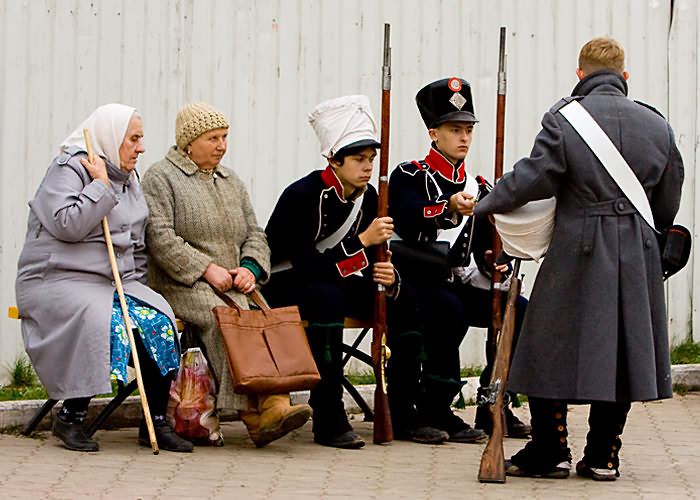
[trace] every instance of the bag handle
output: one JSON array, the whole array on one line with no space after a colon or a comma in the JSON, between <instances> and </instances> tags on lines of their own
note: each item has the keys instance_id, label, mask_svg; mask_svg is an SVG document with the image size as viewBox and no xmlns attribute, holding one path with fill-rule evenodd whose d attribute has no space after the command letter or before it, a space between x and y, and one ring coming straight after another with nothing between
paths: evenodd
<instances>
[{"instance_id":1,"label":"bag handle","mask_svg":"<svg viewBox=\"0 0 700 500\"><path fill-rule=\"evenodd\" d=\"M222 299L228 306L237 309L240 313L241 309L240 306L235 303L232 299L212 285L210 285L218 297ZM249 294L249 295L260 309L265 313L271 310L264 302L256 290L255 290Z\"/></svg>"}]
</instances>

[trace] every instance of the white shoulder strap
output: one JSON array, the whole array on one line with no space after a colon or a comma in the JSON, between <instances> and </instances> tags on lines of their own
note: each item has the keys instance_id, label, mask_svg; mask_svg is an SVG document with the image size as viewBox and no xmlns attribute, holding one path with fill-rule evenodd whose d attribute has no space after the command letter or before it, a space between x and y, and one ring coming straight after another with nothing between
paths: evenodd
<instances>
[{"instance_id":1,"label":"white shoulder strap","mask_svg":"<svg viewBox=\"0 0 700 500\"><path fill-rule=\"evenodd\" d=\"M573 101L560 109L561 113L586 143L618 185L628 199L652 229L656 230L652 212L645 192L639 180L608 136L585 108L577 101Z\"/></svg>"},{"instance_id":2,"label":"white shoulder strap","mask_svg":"<svg viewBox=\"0 0 700 500\"><path fill-rule=\"evenodd\" d=\"M355 199L353 206L347 218L339 228L333 233L327 237L317 242L315 246L321 253L327 249L335 246L346 236L355 220L356 220L362 205L364 193ZM289 259L287 259L272 267L271 272L278 272L287 270L293 267Z\"/></svg>"}]
</instances>

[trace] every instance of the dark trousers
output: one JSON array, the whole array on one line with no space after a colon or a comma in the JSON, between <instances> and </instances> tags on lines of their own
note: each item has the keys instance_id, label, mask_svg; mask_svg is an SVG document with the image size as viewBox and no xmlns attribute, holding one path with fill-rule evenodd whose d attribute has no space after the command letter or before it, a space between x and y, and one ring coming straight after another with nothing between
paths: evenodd
<instances>
[{"instance_id":1,"label":"dark trousers","mask_svg":"<svg viewBox=\"0 0 700 500\"><path fill-rule=\"evenodd\" d=\"M422 359L411 366L403 369L401 375L395 377L390 368L389 394L399 386L404 386L405 401L402 406L408 406L415 402L418 420L421 424L445 427L441 423L451 418L451 403L461 388L459 347L470 326L487 327L491 324L492 295L490 291L459 283L414 281L404 280L401 295L407 289L415 291L403 298L404 302L403 310L414 309L421 318L415 323L422 329L422 353L411 339L405 340L391 334L392 359L389 364L399 364L394 359L394 353L421 353ZM516 304L515 332L513 344L515 347L528 301L520 296ZM493 364L488 362L479 380L482 386L488 385ZM412 308L405 303L410 300L415 301ZM410 400L410 390L415 395Z\"/></svg>"},{"instance_id":2,"label":"dark trousers","mask_svg":"<svg viewBox=\"0 0 700 500\"><path fill-rule=\"evenodd\" d=\"M165 421L168 400L171 381L176 373L172 371L163 376L158 366L146 350L138 332L134 330L134 338L140 365L142 378L150 411L154 421ZM81 422L85 418L91 397L66 399L60 414L66 421ZM134 362L131 358L129 363L132 367Z\"/></svg>"},{"instance_id":3,"label":"dark trousers","mask_svg":"<svg viewBox=\"0 0 700 500\"><path fill-rule=\"evenodd\" d=\"M520 452L513 457L513 462L529 468L540 467L547 469L563 461L570 461L571 457L567 442L567 402L563 401L530 397L529 402L531 415L532 441ZM589 426L583 460L588 465L596 468L619 469L619 452L621 445L621 437L631 403L603 402L595 401L590 403Z\"/></svg>"},{"instance_id":4,"label":"dark trousers","mask_svg":"<svg viewBox=\"0 0 700 500\"><path fill-rule=\"evenodd\" d=\"M314 434L321 438L332 437L351 429L344 409L342 384L343 370L342 360L343 322L345 317L373 319L376 283L358 276L343 278L319 280L296 273L292 270L275 275L263 291L268 302L274 307L278 307L295 304L299 306L301 318L308 322L307 335L312 352L321 376L321 381L311 392L309 402L314 411L313 426ZM401 307L404 290L402 285L398 299L387 298L388 333L403 332L409 328L415 328L415 315L410 311L403 311Z\"/></svg>"}]
</instances>

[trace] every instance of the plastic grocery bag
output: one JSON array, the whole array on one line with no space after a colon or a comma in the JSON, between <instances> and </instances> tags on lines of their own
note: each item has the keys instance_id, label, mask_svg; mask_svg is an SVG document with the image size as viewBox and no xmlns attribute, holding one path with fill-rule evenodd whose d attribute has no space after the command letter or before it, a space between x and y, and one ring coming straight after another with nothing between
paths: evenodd
<instances>
[{"instance_id":1,"label":"plastic grocery bag","mask_svg":"<svg viewBox=\"0 0 700 500\"><path fill-rule=\"evenodd\" d=\"M179 371L176 379L171 383L170 394L167 411L167 420L177 434L197 444L207 444L217 446L223 446L223 437L220 428L218 415L215 410L216 406L216 383L205 357L200 348L189 348L182 356Z\"/></svg>"}]
</instances>

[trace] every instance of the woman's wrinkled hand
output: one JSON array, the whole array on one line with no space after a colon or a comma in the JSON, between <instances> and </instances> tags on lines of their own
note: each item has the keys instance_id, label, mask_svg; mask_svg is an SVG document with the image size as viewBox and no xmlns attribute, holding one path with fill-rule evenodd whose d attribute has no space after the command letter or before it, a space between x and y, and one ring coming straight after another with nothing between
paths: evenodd
<instances>
[{"instance_id":1,"label":"woman's wrinkled hand","mask_svg":"<svg viewBox=\"0 0 700 500\"><path fill-rule=\"evenodd\" d=\"M231 289L233 285L233 278L228 270L211 262L202 276L204 279L221 292L225 292Z\"/></svg>"},{"instance_id":2,"label":"woman's wrinkled hand","mask_svg":"<svg viewBox=\"0 0 700 500\"><path fill-rule=\"evenodd\" d=\"M389 287L394 284L395 278L394 267L390 260L391 258L391 252L387 250L387 262L375 262L373 268L373 280L377 283L384 285L385 287Z\"/></svg>"},{"instance_id":3,"label":"woman's wrinkled hand","mask_svg":"<svg viewBox=\"0 0 700 500\"><path fill-rule=\"evenodd\" d=\"M233 288L242 293L249 294L255 290L256 286L256 277L250 269L243 267L239 267L228 271L233 278Z\"/></svg>"},{"instance_id":4,"label":"woman's wrinkled hand","mask_svg":"<svg viewBox=\"0 0 700 500\"><path fill-rule=\"evenodd\" d=\"M387 216L388 217L383 217L375 218L370 224L365 231L360 234L359 238L364 247L366 248L383 243L389 240L392 236L394 227L392 218Z\"/></svg>"},{"instance_id":5,"label":"woman's wrinkled hand","mask_svg":"<svg viewBox=\"0 0 700 500\"><path fill-rule=\"evenodd\" d=\"M104 161L99 155L95 155L92 164L85 158L81 158L80 162L87 171L93 180L99 180L103 182L106 186L109 186L109 181L106 168L106 165Z\"/></svg>"}]
</instances>

